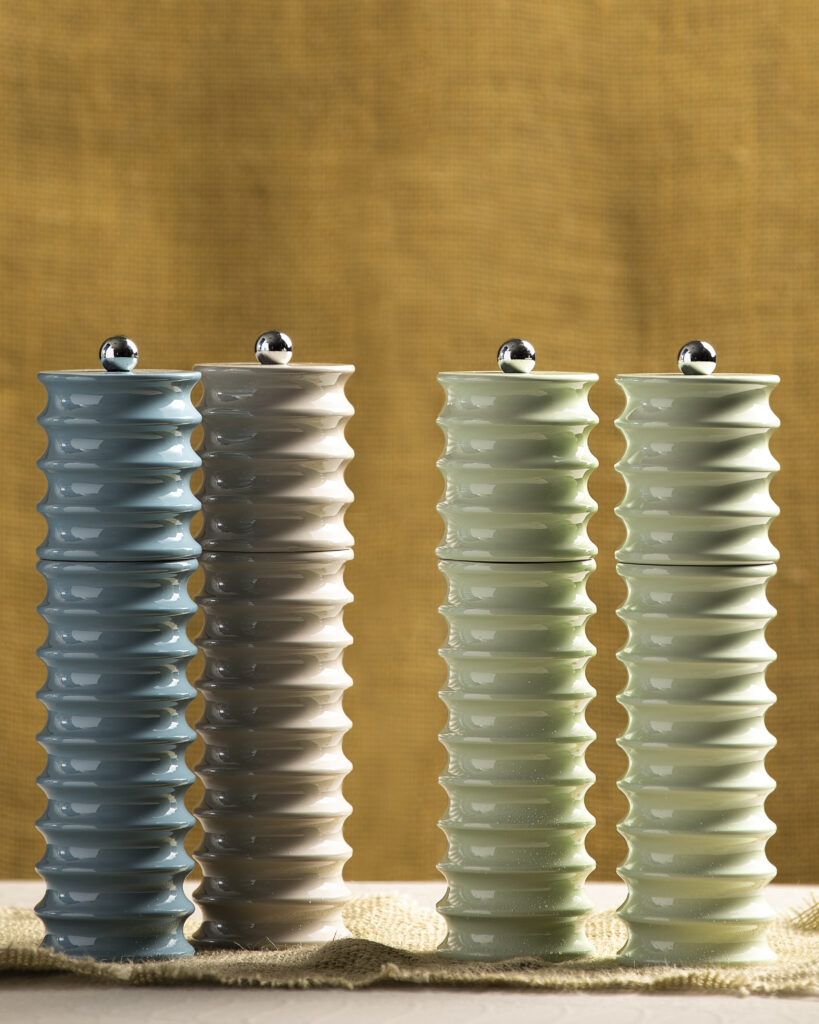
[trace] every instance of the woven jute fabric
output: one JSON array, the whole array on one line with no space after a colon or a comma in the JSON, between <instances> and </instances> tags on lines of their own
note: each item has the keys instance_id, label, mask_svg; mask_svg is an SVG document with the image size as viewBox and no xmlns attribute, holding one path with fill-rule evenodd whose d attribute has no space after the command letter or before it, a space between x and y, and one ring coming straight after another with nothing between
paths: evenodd
<instances>
[{"instance_id":1,"label":"woven jute fabric","mask_svg":"<svg viewBox=\"0 0 819 1024\"><path fill-rule=\"evenodd\" d=\"M529 958L487 964L451 961L437 957L435 950L445 931L443 919L433 911L419 907L403 897L386 894L353 899L344 913L349 936L318 947L304 947L272 952L206 952L180 961L133 964L109 964L74 959L37 948L43 931L32 910L0 909L0 973L66 972L89 980L138 985L207 984L296 988L363 988L382 983L524 987L555 990L703 991L736 994L819 994L819 931L816 926L816 907L802 914L779 918L771 928L770 939L779 959L771 966L743 968L708 967L686 968L670 967L628 968L617 965L615 956L625 939L625 928L612 911L593 915L586 929L597 955L573 963L549 964ZM192 919L187 927L191 933L197 924Z\"/></svg>"},{"instance_id":2,"label":"woven jute fabric","mask_svg":"<svg viewBox=\"0 0 819 1024\"><path fill-rule=\"evenodd\" d=\"M122 331L139 342L142 368L190 368L195 362L249 360L256 335L271 328L289 332L299 361L356 363L348 391L356 411L347 434L357 454L347 476L356 498L347 520L357 546L345 578L355 598L344 619L355 640L344 661L355 683L344 699L353 726L344 748L354 767L344 791L354 810L345 833L353 848L350 879L431 879L445 843L435 824L446 808L437 780L446 759L437 738L447 716L436 694L444 682L441 579L433 552L444 531L434 508L442 493L439 370L492 369L498 345L521 335L537 345L539 369L596 371L590 402L601 419L589 442L600 463L590 483L599 507L590 528L601 554L589 590L599 610L588 629L599 655L590 663L593 786L588 804L598 823L588 840L602 879L611 878L625 851L615 827L626 806L616 786L626 761L616 742L626 718L615 698L626 677L615 655L626 634L614 611L625 595L612 558L624 532L613 511L624 489L613 467L624 445L612 422L624 406L614 373L674 370L677 347L696 336L715 343L725 372L776 372L783 378L771 401L783 423L771 446L782 467L772 491L783 512L771 535L783 558L768 595L779 613L767 636L780 658L767 675L779 701L766 718L778 744L766 763L778 786L767 807L779 830L768 847L781 881L819 881L815 738L819 730L818 472L819 290L819 4L811 0L168 0L0 0L0 536L2 540L0 723L3 775L0 877L30 877L43 845L33 825L45 802L34 784L45 758L34 738L45 717L35 697L45 672L34 654L45 633L35 609L44 592L33 555L45 529L35 510L45 484L35 465L45 440L34 419L45 403L36 370L93 366L101 340Z\"/></svg>"}]
</instances>

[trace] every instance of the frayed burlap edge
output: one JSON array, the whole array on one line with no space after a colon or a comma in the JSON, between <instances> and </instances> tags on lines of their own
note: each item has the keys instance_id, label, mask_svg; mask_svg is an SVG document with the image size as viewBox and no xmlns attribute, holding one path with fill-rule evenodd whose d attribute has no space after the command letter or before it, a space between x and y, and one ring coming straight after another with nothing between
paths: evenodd
<instances>
[{"instance_id":1,"label":"frayed burlap edge","mask_svg":"<svg viewBox=\"0 0 819 1024\"><path fill-rule=\"evenodd\" d=\"M617 964L615 956L625 937L624 926L612 911L591 916L586 930L598 955L571 963L549 964L528 958L495 963L456 962L440 959L434 952L444 933L443 920L433 911L421 908L399 895L373 895L350 901L344 917L351 936L321 946L259 952L205 952L183 960L112 964L68 957L39 948L43 928L31 910L0 909L0 972L10 974L62 972L88 981L141 985L205 984L281 988L363 988L385 983L461 986L492 986L571 991L613 990L642 991L694 991L740 995L760 994L819 995L819 909L815 903L777 920L770 932L771 943L779 958L775 964L744 968L706 967L686 968L673 967L631 968Z\"/></svg>"}]
</instances>

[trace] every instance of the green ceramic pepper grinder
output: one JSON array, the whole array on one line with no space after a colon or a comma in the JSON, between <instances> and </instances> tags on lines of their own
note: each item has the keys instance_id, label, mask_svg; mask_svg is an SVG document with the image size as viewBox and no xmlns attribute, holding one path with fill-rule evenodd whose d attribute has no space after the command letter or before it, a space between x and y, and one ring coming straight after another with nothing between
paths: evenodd
<instances>
[{"instance_id":1,"label":"green ceramic pepper grinder","mask_svg":"<svg viewBox=\"0 0 819 1024\"><path fill-rule=\"evenodd\" d=\"M438 422L447 439L440 463L446 489L439 507L446 533L437 551L449 591L442 612L450 631L441 653L449 669L442 697L450 716L441 737L449 762L441 781L450 802L441 826L449 846L440 868L449 886L438 908L449 926L439 954L452 958L489 961L527 955L560 961L590 953L583 923L592 906L583 884L593 866L583 842L593 823L583 799L593 779L583 756L594 735L585 722L584 709L594 694L584 671L593 652L584 627L594 608L585 591L596 553L586 527L596 507L586 486L596 462L588 447L588 436L597 419L587 401L596 374L533 372L534 349L518 338L503 345L498 355L502 372L458 372L439 375L447 400Z\"/></svg>"},{"instance_id":2,"label":"green ceramic pepper grinder","mask_svg":"<svg viewBox=\"0 0 819 1024\"><path fill-rule=\"evenodd\" d=\"M619 872L628 885L628 896L619 913L630 931L620 959L631 964L751 964L775 959L764 934L773 915L763 891L775 872L765 855L765 844L775 830L763 807L773 785L763 762L774 741L763 719L774 698L765 681L765 670L775 657L763 634L774 612L764 593L776 569L777 552L768 539L769 524L778 511L768 491L778 465L767 447L778 422L768 403L776 376L713 373L717 356L707 343L691 342L679 352L680 374L634 374L616 378L626 395L626 408L616 423L626 438L626 451L617 466L627 485L617 513L626 526L627 538L615 557L629 593L619 613L629 629L628 641L619 656L628 669L628 683L620 698L630 718L620 742L630 761L620 786L631 806L619 829L628 843L628 855Z\"/></svg>"}]
</instances>

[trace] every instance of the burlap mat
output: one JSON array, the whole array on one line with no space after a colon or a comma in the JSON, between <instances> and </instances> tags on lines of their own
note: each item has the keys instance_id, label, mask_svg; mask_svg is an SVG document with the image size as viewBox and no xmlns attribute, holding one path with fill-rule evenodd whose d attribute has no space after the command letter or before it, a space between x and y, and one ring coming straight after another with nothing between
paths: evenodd
<instances>
[{"instance_id":1,"label":"burlap mat","mask_svg":"<svg viewBox=\"0 0 819 1024\"><path fill-rule=\"evenodd\" d=\"M529 958L492 964L458 963L438 958L434 951L443 934L443 921L434 911L419 907L400 896L376 895L352 900L344 916L351 936L319 947L270 952L207 952L182 961L133 964L105 964L73 959L38 948L43 928L31 910L0 909L0 971L8 973L63 972L92 981L138 985L207 984L299 988L326 987L353 989L388 982L419 984L524 987L557 990L685 990L748 994L819 994L819 905L814 904L777 920L771 931L771 941L780 958L775 965L753 968L625 968L617 965L613 956L624 940L624 927L612 911L593 915L587 929L598 956L570 964L547 964ZM188 923L191 931L197 926L195 918Z\"/></svg>"}]
</instances>

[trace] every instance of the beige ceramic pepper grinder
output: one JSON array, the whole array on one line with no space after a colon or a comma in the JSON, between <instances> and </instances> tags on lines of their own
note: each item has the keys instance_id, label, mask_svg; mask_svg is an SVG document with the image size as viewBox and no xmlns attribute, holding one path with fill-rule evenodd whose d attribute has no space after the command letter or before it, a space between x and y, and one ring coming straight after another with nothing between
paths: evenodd
<instances>
[{"instance_id":1,"label":"beige ceramic pepper grinder","mask_svg":"<svg viewBox=\"0 0 819 1024\"><path fill-rule=\"evenodd\" d=\"M205 834L196 856L204 877L194 897L204 918L195 940L201 945L262 949L290 943L323 942L345 934L341 912L349 895L341 871L351 852L341 832L350 808L341 791L350 766L342 751L342 738L350 724L342 708L343 693L352 682L342 666L342 654L352 639L342 624L342 611L352 598L342 579L353 541L343 517L353 497L343 478L353 453L343 433L353 410L343 391L353 365L290 364L292 346L286 335L269 331L256 341L257 363L202 365L202 534L204 585L199 601L205 625L198 642L206 664L197 686L206 703L198 729L205 751L197 771L204 784L204 799L196 812Z\"/></svg>"}]
</instances>

